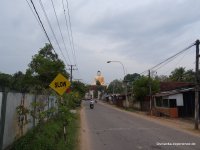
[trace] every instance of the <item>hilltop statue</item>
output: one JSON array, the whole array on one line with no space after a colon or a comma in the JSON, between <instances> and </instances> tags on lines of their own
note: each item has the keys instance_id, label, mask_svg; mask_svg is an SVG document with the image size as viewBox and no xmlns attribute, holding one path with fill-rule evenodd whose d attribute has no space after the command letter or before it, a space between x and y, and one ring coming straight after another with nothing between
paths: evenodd
<instances>
[{"instance_id":1,"label":"hilltop statue","mask_svg":"<svg viewBox=\"0 0 200 150\"><path fill-rule=\"evenodd\" d=\"M102 77L100 70L99 72L98 70L97 75L95 78L95 82L94 85L97 85L97 83L100 83L100 85L104 85L105 84L104 79L103 75Z\"/></svg>"}]
</instances>

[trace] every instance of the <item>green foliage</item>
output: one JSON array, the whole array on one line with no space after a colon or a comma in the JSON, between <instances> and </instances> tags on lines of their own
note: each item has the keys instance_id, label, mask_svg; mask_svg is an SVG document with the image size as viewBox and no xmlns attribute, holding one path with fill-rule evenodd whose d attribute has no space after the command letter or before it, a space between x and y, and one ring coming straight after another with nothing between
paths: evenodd
<instances>
[{"instance_id":1,"label":"green foliage","mask_svg":"<svg viewBox=\"0 0 200 150\"><path fill-rule=\"evenodd\" d=\"M109 85L107 89L107 92L110 93L116 93L114 94L118 93L116 94L122 94L124 92L123 83L119 80L115 79L117 80L113 80Z\"/></svg>"},{"instance_id":2,"label":"green foliage","mask_svg":"<svg viewBox=\"0 0 200 150\"><path fill-rule=\"evenodd\" d=\"M192 69L188 70L184 70L186 69L184 67L181 67L174 69L171 73L169 77L169 78L171 81L186 82L195 82L195 73Z\"/></svg>"},{"instance_id":3,"label":"green foliage","mask_svg":"<svg viewBox=\"0 0 200 150\"><path fill-rule=\"evenodd\" d=\"M139 78L140 76L140 74L136 73L132 73L134 74L127 74L124 78L125 81L129 82L133 82Z\"/></svg>"},{"instance_id":4,"label":"green foliage","mask_svg":"<svg viewBox=\"0 0 200 150\"><path fill-rule=\"evenodd\" d=\"M172 74L168 77L173 81L184 81L185 68L181 67L180 67L178 68L177 68L170 73Z\"/></svg>"},{"instance_id":5,"label":"green foliage","mask_svg":"<svg viewBox=\"0 0 200 150\"><path fill-rule=\"evenodd\" d=\"M37 79L37 81L35 84L35 85L40 87L41 88L48 88L48 87L51 82L56 76L58 73L62 73L64 76L68 78L69 75L68 74L65 69L65 65L63 61L59 59L57 55L52 53L52 47L50 44L46 44L45 47L40 50L37 54L32 57L32 60L29 65L29 69L26 71L30 73L29 74Z\"/></svg>"},{"instance_id":6,"label":"green foliage","mask_svg":"<svg viewBox=\"0 0 200 150\"><path fill-rule=\"evenodd\" d=\"M8 74L2 73L0 73L0 87L6 87L10 88L11 86L12 80L12 76Z\"/></svg>"},{"instance_id":7,"label":"green foliage","mask_svg":"<svg viewBox=\"0 0 200 150\"><path fill-rule=\"evenodd\" d=\"M78 92L71 92L67 94L64 94L63 98L63 102L66 107L70 109L75 109L78 105L79 107L81 102Z\"/></svg>"},{"instance_id":8,"label":"green foliage","mask_svg":"<svg viewBox=\"0 0 200 150\"><path fill-rule=\"evenodd\" d=\"M65 143L63 136L63 122L59 117L48 121L44 125L39 128L37 127L31 130L24 136L15 142L10 148L12 150L73 150L76 148L77 142L78 128L79 128L77 120L77 115L72 114L68 112L66 115L70 118L70 121L68 121L67 128L67 140Z\"/></svg>"},{"instance_id":9,"label":"green foliage","mask_svg":"<svg viewBox=\"0 0 200 150\"><path fill-rule=\"evenodd\" d=\"M159 75L161 76L156 76L155 79L161 82L165 82L170 81L169 77L165 75Z\"/></svg>"},{"instance_id":10,"label":"green foliage","mask_svg":"<svg viewBox=\"0 0 200 150\"><path fill-rule=\"evenodd\" d=\"M140 101L144 100L144 99L148 94L149 96L149 85L151 82L152 92L153 93L155 93L159 91L159 83L158 81L153 79L149 79L148 77L143 76L141 77L133 83L134 93L135 98Z\"/></svg>"},{"instance_id":11,"label":"green foliage","mask_svg":"<svg viewBox=\"0 0 200 150\"><path fill-rule=\"evenodd\" d=\"M74 93L78 92L79 98L80 99L84 97L87 90L87 88L85 84L81 82L77 81L73 81L71 85L73 92L76 92Z\"/></svg>"}]
</instances>

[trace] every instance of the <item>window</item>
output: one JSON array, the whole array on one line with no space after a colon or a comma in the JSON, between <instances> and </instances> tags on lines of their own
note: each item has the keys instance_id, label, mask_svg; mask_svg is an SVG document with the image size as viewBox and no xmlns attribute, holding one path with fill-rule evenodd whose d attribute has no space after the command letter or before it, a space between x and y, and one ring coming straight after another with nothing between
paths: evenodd
<instances>
[{"instance_id":1,"label":"window","mask_svg":"<svg viewBox=\"0 0 200 150\"><path fill-rule=\"evenodd\" d=\"M163 99L163 103L162 107L169 107L169 102L168 104L169 100L167 99Z\"/></svg>"},{"instance_id":2,"label":"window","mask_svg":"<svg viewBox=\"0 0 200 150\"><path fill-rule=\"evenodd\" d=\"M159 98L156 98L156 105L157 107L161 107L161 103L162 105L161 100L163 99Z\"/></svg>"},{"instance_id":3,"label":"window","mask_svg":"<svg viewBox=\"0 0 200 150\"><path fill-rule=\"evenodd\" d=\"M175 108L177 106L176 101L176 99L169 99L170 108Z\"/></svg>"}]
</instances>

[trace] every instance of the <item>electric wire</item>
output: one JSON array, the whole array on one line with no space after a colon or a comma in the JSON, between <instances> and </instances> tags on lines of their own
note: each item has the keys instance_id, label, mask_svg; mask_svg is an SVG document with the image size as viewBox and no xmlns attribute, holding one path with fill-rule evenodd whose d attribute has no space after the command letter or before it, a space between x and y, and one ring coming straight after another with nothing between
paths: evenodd
<instances>
[{"instance_id":1,"label":"electric wire","mask_svg":"<svg viewBox=\"0 0 200 150\"><path fill-rule=\"evenodd\" d=\"M161 62L149 69L141 73L139 74L141 75L147 72L148 72L148 70L152 70L158 67L160 68L158 69L162 68L158 66L164 65L162 67L167 64L178 56L186 51L195 45L195 43L192 43L192 44L180 51L174 55L168 58Z\"/></svg>"},{"instance_id":2,"label":"electric wire","mask_svg":"<svg viewBox=\"0 0 200 150\"><path fill-rule=\"evenodd\" d=\"M50 28L52 33L57 45L58 45L58 47L63 57L65 62L66 62L67 65L68 63L68 62L65 56L64 55L62 50L57 39L53 29L50 22L46 12L43 4L41 0L39 0L40 5L44 14L48 24Z\"/></svg>"},{"instance_id":3,"label":"electric wire","mask_svg":"<svg viewBox=\"0 0 200 150\"><path fill-rule=\"evenodd\" d=\"M184 53L186 54L182 56L174 66L177 66L179 63L180 65L180 63L186 55L190 54L192 51L190 51L191 49L187 52L189 53ZM168 70L163 73L164 74L168 73L170 70L169 68Z\"/></svg>"},{"instance_id":4,"label":"electric wire","mask_svg":"<svg viewBox=\"0 0 200 150\"><path fill-rule=\"evenodd\" d=\"M72 33L71 23L71 19L70 14L68 1L66 0L67 7L67 11L68 17L70 19L67 19L66 11L64 3L64 0L62 0L62 4L65 18L65 23L67 28L67 32L70 45L72 52L74 63L76 65L79 76L81 77L81 76L78 65L77 61L76 54L74 46L73 31ZM68 20L70 21L67 21Z\"/></svg>"},{"instance_id":5,"label":"electric wire","mask_svg":"<svg viewBox=\"0 0 200 150\"><path fill-rule=\"evenodd\" d=\"M45 29L40 17L34 4L32 0L30 0L36 14L38 19L45 34L47 38L47 39L52 47L53 50L56 55L57 55L57 54L54 48L48 35Z\"/></svg>"},{"instance_id":6,"label":"electric wire","mask_svg":"<svg viewBox=\"0 0 200 150\"><path fill-rule=\"evenodd\" d=\"M57 14L55 8L55 4L54 6L53 0L51 0L52 5L53 7L54 13L56 17L56 19L58 26L61 37L64 45L65 50L67 54L68 59L71 65L71 62L67 48L65 43L63 35L61 29L60 25Z\"/></svg>"},{"instance_id":7,"label":"electric wire","mask_svg":"<svg viewBox=\"0 0 200 150\"><path fill-rule=\"evenodd\" d=\"M69 7L68 0L66 0L67 6L68 12L67 10L68 14L69 22L69 26L70 30L72 43L73 51L73 55L75 62L75 63L78 67L77 63L75 50L74 45L74 40L73 36L72 27L71 28L72 24L71 26L71 20Z\"/></svg>"},{"instance_id":8,"label":"electric wire","mask_svg":"<svg viewBox=\"0 0 200 150\"><path fill-rule=\"evenodd\" d=\"M39 20L36 15L36 14L31 6L31 4L27 1L29 0L26 0L27 3L31 11L38 23L42 30L43 32L43 30L42 26ZM46 35L45 34L45 36L46 36Z\"/></svg>"},{"instance_id":9,"label":"electric wire","mask_svg":"<svg viewBox=\"0 0 200 150\"><path fill-rule=\"evenodd\" d=\"M156 71L163 67L164 66L171 62L180 55L177 55L177 56L172 59L171 59L167 61L161 65L156 69L153 70ZM187 53L184 52L188 52L189 51L185 51L182 53L180 54L186 53L185 54L185 55L182 56L185 57ZM188 50L189 50L189 49L188 48Z\"/></svg>"},{"instance_id":10,"label":"electric wire","mask_svg":"<svg viewBox=\"0 0 200 150\"><path fill-rule=\"evenodd\" d=\"M73 56L73 50L72 43L69 31L69 27L66 15L66 12L64 4L64 0L62 0L62 4L64 15L65 20L65 24L67 29L68 38L70 46L72 53Z\"/></svg>"}]
</instances>

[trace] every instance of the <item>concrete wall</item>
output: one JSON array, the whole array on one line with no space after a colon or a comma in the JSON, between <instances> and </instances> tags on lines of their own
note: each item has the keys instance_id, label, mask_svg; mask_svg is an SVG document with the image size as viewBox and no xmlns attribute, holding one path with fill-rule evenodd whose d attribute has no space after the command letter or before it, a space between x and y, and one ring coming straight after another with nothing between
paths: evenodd
<instances>
[{"instance_id":1,"label":"concrete wall","mask_svg":"<svg viewBox=\"0 0 200 150\"><path fill-rule=\"evenodd\" d=\"M37 101L41 101L45 103L46 105L44 109L45 110L47 110L51 108L56 106L56 98L53 96L47 97L49 96L44 95L40 95L36 96L32 94L25 94L25 95L21 93L13 93L9 92L7 96L5 123L4 133L3 140L3 149L4 149L10 145L17 139L23 135L34 126L33 118L29 113L27 116L28 123L23 126L23 131L20 127L19 121L19 117L17 113L16 108L21 105L24 100L24 107L30 110L33 110L32 103L33 102ZM0 103L1 101L2 93L0 93ZM35 124L37 124L38 121L36 120Z\"/></svg>"},{"instance_id":2,"label":"concrete wall","mask_svg":"<svg viewBox=\"0 0 200 150\"><path fill-rule=\"evenodd\" d=\"M17 135L18 131L17 115L16 111L16 107L20 105L20 101L21 101L22 94L18 93L8 93L7 97L6 108L5 125L4 130L3 145L3 149L9 145L15 140L15 136Z\"/></svg>"}]
</instances>

